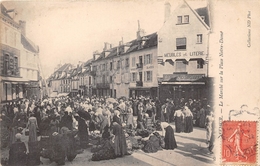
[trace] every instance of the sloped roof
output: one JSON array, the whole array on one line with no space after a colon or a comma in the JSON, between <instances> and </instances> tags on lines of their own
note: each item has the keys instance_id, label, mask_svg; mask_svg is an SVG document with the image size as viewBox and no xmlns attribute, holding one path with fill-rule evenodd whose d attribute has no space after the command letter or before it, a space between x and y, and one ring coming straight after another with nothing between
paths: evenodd
<instances>
[{"instance_id":1,"label":"sloped roof","mask_svg":"<svg viewBox=\"0 0 260 166\"><path fill-rule=\"evenodd\" d=\"M22 34L21 35L21 42L24 48L32 52L37 53L39 52L39 50L38 46L37 46L25 36Z\"/></svg>"},{"instance_id":2,"label":"sloped roof","mask_svg":"<svg viewBox=\"0 0 260 166\"><path fill-rule=\"evenodd\" d=\"M55 71L56 72L58 72L67 71L68 69L71 65L72 64L66 63L65 64L60 67L60 68Z\"/></svg>"},{"instance_id":3,"label":"sloped roof","mask_svg":"<svg viewBox=\"0 0 260 166\"><path fill-rule=\"evenodd\" d=\"M197 12L199 16L205 16L205 18L204 22L209 26L210 26L209 23L209 15L207 7L203 7L201 8L195 9L196 13Z\"/></svg>"},{"instance_id":4,"label":"sloped roof","mask_svg":"<svg viewBox=\"0 0 260 166\"><path fill-rule=\"evenodd\" d=\"M113 57L119 55L123 55L123 54L132 52L148 48L152 47L157 46L157 36L158 38L157 32L150 34L142 37L141 40L135 39L127 43L131 44L130 45L130 49L129 47L127 51L126 49L125 52L118 52L118 47L124 47L122 46L118 46L114 47L109 50L110 52L108 56L106 58L105 56L105 52L103 51L100 56L100 57L95 60L95 61L99 61L99 60L108 58ZM144 40L144 43L141 48L139 46L140 42L143 42Z\"/></svg>"},{"instance_id":5,"label":"sloped roof","mask_svg":"<svg viewBox=\"0 0 260 166\"><path fill-rule=\"evenodd\" d=\"M6 10L7 12L7 10L3 4L1 2L1 14L2 14L7 17L13 20L7 13Z\"/></svg>"}]
</instances>

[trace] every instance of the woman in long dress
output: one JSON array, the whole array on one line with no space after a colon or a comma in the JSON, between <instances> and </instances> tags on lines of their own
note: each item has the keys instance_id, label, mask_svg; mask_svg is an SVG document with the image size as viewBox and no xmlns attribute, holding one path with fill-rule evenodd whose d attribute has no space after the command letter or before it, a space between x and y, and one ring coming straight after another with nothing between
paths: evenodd
<instances>
[{"instance_id":1,"label":"woman in long dress","mask_svg":"<svg viewBox=\"0 0 260 166\"><path fill-rule=\"evenodd\" d=\"M206 116L206 126L205 124L207 133L206 136L206 138L207 142L205 143L209 143L210 141L211 136L212 134L213 126L214 118L212 110L211 112L210 110L209 115Z\"/></svg>"},{"instance_id":2,"label":"woman in long dress","mask_svg":"<svg viewBox=\"0 0 260 166\"><path fill-rule=\"evenodd\" d=\"M117 157L121 157L127 154L127 146L126 141L125 134L122 128L118 123L114 122L113 123L112 128L113 132L112 132L114 135L114 148L115 154Z\"/></svg>"},{"instance_id":3,"label":"woman in long dress","mask_svg":"<svg viewBox=\"0 0 260 166\"><path fill-rule=\"evenodd\" d=\"M135 125L133 117L133 111L132 107L128 102L126 106L128 107L126 107L127 111L127 115L126 118L127 116L126 120L127 119L126 123L127 127L128 125L131 130L134 126L135 128Z\"/></svg>"},{"instance_id":4,"label":"woman in long dress","mask_svg":"<svg viewBox=\"0 0 260 166\"><path fill-rule=\"evenodd\" d=\"M184 121L184 132L187 133L193 132L193 122L192 118L193 120L193 115L189 108L186 106L184 106L183 109L183 113L185 118Z\"/></svg>"},{"instance_id":5,"label":"woman in long dress","mask_svg":"<svg viewBox=\"0 0 260 166\"><path fill-rule=\"evenodd\" d=\"M162 136L166 136L164 137L165 145L165 149L168 150L172 150L176 148L177 148L177 144L175 139L174 132L173 128L166 122L161 122L160 124L162 131Z\"/></svg>"},{"instance_id":6,"label":"woman in long dress","mask_svg":"<svg viewBox=\"0 0 260 166\"><path fill-rule=\"evenodd\" d=\"M37 141L37 128L38 130L37 120L35 116L34 118L34 114L30 114L30 118L28 120L27 128L29 128L29 142L33 142Z\"/></svg>"},{"instance_id":7,"label":"woman in long dress","mask_svg":"<svg viewBox=\"0 0 260 166\"><path fill-rule=\"evenodd\" d=\"M206 117L205 112L206 112L204 107L202 107L199 112L199 127L204 128L205 126L205 115Z\"/></svg>"},{"instance_id":8,"label":"woman in long dress","mask_svg":"<svg viewBox=\"0 0 260 166\"><path fill-rule=\"evenodd\" d=\"M174 114L175 124L175 131L178 133L183 132L183 125L184 115L182 111L180 110L182 109L177 109Z\"/></svg>"}]
</instances>

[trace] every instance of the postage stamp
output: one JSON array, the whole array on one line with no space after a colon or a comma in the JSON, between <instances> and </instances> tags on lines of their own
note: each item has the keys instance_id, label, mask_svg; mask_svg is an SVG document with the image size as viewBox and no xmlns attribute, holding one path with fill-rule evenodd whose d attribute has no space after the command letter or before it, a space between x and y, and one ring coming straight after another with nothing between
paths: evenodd
<instances>
[{"instance_id":1,"label":"postage stamp","mask_svg":"<svg viewBox=\"0 0 260 166\"><path fill-rule=\"evenodd\" d=\"M255 121L224 121L222 124L222 149L221 153L222 157L222 163L225 164L255 164L257 161L258 152L257 151L257 122Z\"/></svg>"}]
</instances>

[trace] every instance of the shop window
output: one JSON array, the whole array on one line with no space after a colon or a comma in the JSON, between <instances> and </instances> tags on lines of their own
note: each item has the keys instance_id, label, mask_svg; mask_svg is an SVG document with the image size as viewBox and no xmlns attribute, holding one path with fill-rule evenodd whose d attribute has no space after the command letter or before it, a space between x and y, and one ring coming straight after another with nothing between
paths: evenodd
<instances>
[{"instance_id":1,"label":"shop window","mask_svg":"<svg viewBox=\"0 0 260 166\"><path fill-rule=\"evenodd\" d=\"M202 34L197 34L197 43L201 44L202 42Z\"/></svg>"},{"instance_id":2,"label":"shop window","mask_svg":"<svg viewBox=\"0 0 260 166\"><path fill-rule=\"evenodd\" d=\"M152 81L152 71L147 71L143 74L145 74L145 81L149 82Z\"/></svg>"},{"instance_id":3,"label":"shop window","mask_svg":"<svg viewBox=\"0 0 260 166\"><path fill-rule=\"evenodd\" d=\"M179 50L186 50L186 38L176 38L176 49Z\"/></svg>"},{"instance_id":4,"label":"shop window","mask_svg":"<svg viewBox=\"0 0 260 166\"><path fill-rule=\"evenodd\" d=\"M202 69L204 64L204 62L201 58L201 60L197 60L197 69Z\"/></svg>"}]
</instances>

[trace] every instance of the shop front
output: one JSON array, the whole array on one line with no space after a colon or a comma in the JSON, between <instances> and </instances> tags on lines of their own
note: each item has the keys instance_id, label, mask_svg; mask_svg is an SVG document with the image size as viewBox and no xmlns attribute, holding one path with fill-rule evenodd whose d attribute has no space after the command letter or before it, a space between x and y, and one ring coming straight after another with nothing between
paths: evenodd
<instances>
[{"instance_id":1,"label":"shop front","mask_svg":"<svg viewBox=\"0 0 260 166\"><path fill-rule=\"evenodd\" d=\"M208 83L208 78L206 77L202 74L168 74L164 75L162 80L159 84L159 97L161 101L166 101L167 98L171 98L175 100L183 98L187 100L190 99L196 99L194 100L209 98L209 96L213 93L210 88L211 87Z\"/></svg>"},{"instance_id":2,"label":"shop front","mask_svg":"<svg viewBox=\"0 0 260 166\"><path fill-rule=\"evenodd\" d=\"M140 87L138 88L129 88L129 97L136 98L140 96L147 97L155 99L157 96L157 87Z\"/></svg>"}]
</instances>

